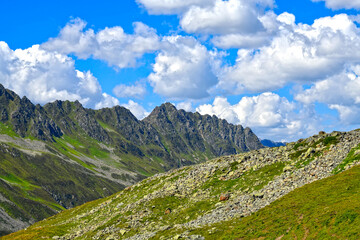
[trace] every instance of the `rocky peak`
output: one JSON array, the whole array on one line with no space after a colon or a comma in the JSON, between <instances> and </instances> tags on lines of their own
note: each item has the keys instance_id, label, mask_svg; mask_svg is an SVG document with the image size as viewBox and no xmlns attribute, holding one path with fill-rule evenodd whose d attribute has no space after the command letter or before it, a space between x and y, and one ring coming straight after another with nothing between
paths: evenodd
<instances>
[{"instance_id":1,"label":"rocky peak","mask_svg":"<svg viewBox=\"0 0 360 240\"><path fill-rule=\"evenodd\" d=\"M4 87L4 86L0 84L0 96L3 98L13 101L15 97L18 97L17 94L12 91L5 88Z\"/></svg>"},{"instance_id":2,"label":"rocky peak","mask_svg":"<svg viewBox=\"0 0 360 240\"><path fill-rule=\"evenodd\" d=\"M112 142L106 130L98 123L94 117L91 109L85 109L79 101L72 102L68 101L59 101L59 100L52 103L46 104L44 107L48 113L59 125L67 134L75 134L80 130L84 131L89 136L99 141L107 143Z\"/></svg>"},{"instance_id":3,"label":"rocky peak","mask_svg":"<svg viewBox=\"0 0 360 240\"><path fill-rule=\"evenodd\" d=\"M168 103L165 103L160 106L155 107L155 109L151 112L149 116L144 119L145 122L155 123L160 120L166 120L170 114L172 115L177 113L178 112L175 106L170 103L166 102Z\"/></svg>"},{"instance_id":4,"label":"rocky peak","mask_svg":"<svg viewBox=\"0 0 360 240\"><path fill-rule=\"evenodd\" d=\"M166 103L154 109L152 113L146 118L143 121L153 125L163 136L176 153L187 153L195 151L199 151L203 152L207 149L213 153L216 156L239 153L239 152L257 149L263 147L259 140L249 127L245 129L240 125L235 125L228 123L225 119L220 119L215 116L206 115L204 116L197 113L193 113L182 110L177 110L175 106L169 103Z\"/></svg>"},{"instance_id":5,"label":"rocky peak","mask_svg":"<svg viewBox=\"0 0 360 240\"><path fill-rule=\"evenodd\" d=\"M168 112L172 112L177 111L176 107L172 104L168 102L164 103L158 108L166 110Z\"/></svg>"},{"instance_id":6,"label":"rocky peak","mask_svg":"<svg viewBox=\"0 0 360 240\"><path fill-rule=\"evenodd\" d=\"M32 136L42 140L48 140L52 141L54 136L61 136L61 131L59 127L49 118L43 108L39 105L35 105L25 96L21 98L14 92L4 88L1 84L0 86L0 120L3 124L10 125L13 130L20 136L23 137Z\"/></svg>"}]
</instances>

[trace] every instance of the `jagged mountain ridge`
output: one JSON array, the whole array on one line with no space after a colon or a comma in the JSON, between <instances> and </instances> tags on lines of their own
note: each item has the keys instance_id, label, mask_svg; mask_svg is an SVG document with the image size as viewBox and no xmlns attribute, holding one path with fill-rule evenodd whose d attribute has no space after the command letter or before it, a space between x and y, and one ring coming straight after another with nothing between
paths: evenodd
<instances>
[{"instance_id":1,"label":"jagged mountain ridge","mask_svg":"<svg viewBox=\"0 0 360 240\"><path fill-rule=\"evenodd\" d=\"M360 176L360 129L346 133L336 132L329 134L322 132L309 138L277 148L266 148L236 155L222 157L203 163L156 175L107 198L98 200L67 211L41 222L37 223L25 230L8 236L3 239L38 239L42 238L63 239L235 239L252 239L256 238L267 239L333 239L359 239L360 206L359 197L360 185L358 180Z\"/></svg>"},{"instance_id":2,"label":"jagged mountain ridge","mask_svg":"<svg viewBox=\"0 0 360 240\"><path fill-rule=\"evenodd\" d=\"M175 166L173 162L180 162L180 166L202 161L206 158L239 153L263 147L256 135L248 128L244 128L240 125L233 125L214 116L205 115L177 110L172 104L167 103L155 108L151 114L142 121L137 120L135 116L127 109L119 106L97 110L86 109L79 102L57 101L47 104L43 107L39 105L33 105L25 96L21 99L13 92L0 85L0 108L1 122L9 127L20 137L30 137L49 142L56 142L56 138L60 138L64 135L71 136L83 132L87 136L99 142L109 145L116 145L118 151L126 154L130 154L140 157L151 156L164 158L170 166L163 169L168 170Z\"/></svg>"},{"instance_id":3,"label":"jagged mountain ridge","mask_svg":"<svg viewBox=\"0 0 360 240\"><path fill-rule=\"evenodd\" d=\"M25 97L21 98L16 94L0 85L0 152L4 153L0 166L0 234L12 232L51 215L62 209L73 207L91 200L109 195L154 174L183 166L201 162L214 157L229 154L233 154L263 147L260 142L250 129L230 124L213 116L203 116L178 110L169 103L164 104L153 111L148 118L140 121L127 109L119 106L97 110L86 109L77 101L56 101L42 106L33 104ZM160 108L163 116L157 113ZM163 122L168 124L162 127Z\"/></svg>"},{"instance_id":4,"label":"jagged mountain ridge","mask_svg":"<svg viewBox=\"0 0 360 240\"><path fill-rule=\"evenodd\" d=\"M205 152L207 147L209 148L211 152L218 156L225 155L234 154L238 152L246 151L260 148L261 146L249 127L245 129L240 125L234 125L230 124L225 120L219 119L216 117L207 115L203 116L198 113L185 112L184 110L177 110L171 103L166 103L158 107L156 107L150 115L143 120L158 129L157 130L162 135L165 142L169 143L174 152L179 153L188 153L192 151L196 151ZM174 138L174 136L180 135L180 138Z\"/></svg>"}]
</instances>

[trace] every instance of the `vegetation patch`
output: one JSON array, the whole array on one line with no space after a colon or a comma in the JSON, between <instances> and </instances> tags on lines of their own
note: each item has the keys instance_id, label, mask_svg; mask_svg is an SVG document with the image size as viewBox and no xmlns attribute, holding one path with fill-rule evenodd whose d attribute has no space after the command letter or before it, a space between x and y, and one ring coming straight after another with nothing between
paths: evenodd
<instances>
[{"instance_id":1,"label":"vegetation patch","mask_svg":"<svg viewBox=\"0 0 360 240\"><path fill-rule=\"evenodd\" d=\"M306 141L304 140L299 140L299 142L295 144L293 149L296 151L297 149L298 151L298 148L305 146L306 146Z\"/></svg>"},{"instance_id":2,"label":"vegetation patch","mask_svg":"<svg viewBox=\"0 0 360 240\"><path fill-rule=\"evenodd\" d=\"M224 192L229 192L237 190L245 191L254 190L259 190L263 188L267 184L276 176L280 175L283 171L285 164L284 162L278 162L271 165L268 165L262 168L255 170L251 170L242 174L239 178L227 180L222 180L216 177L214 177L210 180L206 182L201 187L202 190L211 189L211 194L216 196Z\"/></svg>"},{"instance_id":3,"label":"vegetation patch","mask_svg":"<svg viewBox=\"0 0 360 240\"><path fill-rule=\"evenodd\" d=\"M306 140L304 140L296 144L295 144L294 148L295 152L289 155L289 158L297 162L296 163L295 165L297 169L302 168L308 165L318 157L322 155L323 151L329 149L330 145L334 145L338 143L340 141L334 136L327 136L329 137L322 138L316 141L311 143L307 143ZM326 147L322 151L318 151L316 150L319 145Z\"/></svg>"},{"instance_id":4,"label":"vegetation patch","mask_svg":"<svg viewBox=\"0 0 360 240\"><path fill-rule=\"evenodd\" d=\"M4 134L12 137L19 137L19 135L15 132L10 124L6 124L2 122L0 122L0 134Z\"/></svg>"},{"instance_id":5,"label":"vegetation patch","mask_svg":"<svg viewBox=\"0 0 360 240\"><path fill-rule=\"evenodd\" d=\"M337 166L333 171L334 174L340 173L340 172L344 171L346 166L356 161L359 161L360 159L360 143L358 146L352 149L351 150L345 159L343 159L342 163Z\"/></svg>"},{"instance_id":6,"label":"vegetation patch","mask_svg":"<svg viewBox=\"0 0 360 240\"><path fill-rule=\"evenodd\" d=\"M25 180L15 176L15 175L9 173L5 176L1 176L0 174L0 178L11 184L13 184L19 186L21 189L26 190L32 190L36 188L41 188L38 186L34 185L29 182Z\"/></svg>"},{"instance_id":7,"label":"vegetation patch","mask_svg":"<svg viewBox=\"0 0 360 240\"><path fill-rule=\"evenodd\" d=\"M334 145L340 142L339 141L337 138L338 137L333 136L329 136L327 137L323 140L324 145L326 146L334 144Z\"/></svg>"}]
</instances>

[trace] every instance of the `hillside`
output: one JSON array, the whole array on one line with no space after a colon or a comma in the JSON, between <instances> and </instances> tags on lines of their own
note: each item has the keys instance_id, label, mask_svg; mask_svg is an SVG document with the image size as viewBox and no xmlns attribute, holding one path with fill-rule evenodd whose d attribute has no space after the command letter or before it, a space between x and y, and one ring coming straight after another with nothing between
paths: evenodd
<instances>
[{"instance_id":1,"label":"hillside","mask_svg":"<svg viewBox=\"0 0 360 240\"><path fill-rule=\"evenodd\" d=\"M39 239L43 238L62 239L232 239L268 238L273 239L304 239L308 238L325 239L335 238L342 239L359 239L359 216L360 168L356 165L360 163L360 130L345 133L335 132L328 134L322 132L312 137L277 148L266 148L237 155L222 157L203 163L156 175L107 198L94 201L64 212L36 224L27 229L8 236L3 239Z\"/></svg>"},{"instance_id":2,"label":"hillside","mask_svg":"<svg viewBox=\"0 0 360 240\"><path fill-rule=\"evenodd\" d=\"M190 113L177 109L168 103L156 108L147 119L140 121L127 109L119 106L97 110L86 109L79 102L57 101L42 106L33 104L25 97L21 98L13 92L0 85L0 229L0 236L23 228L35 222L52 215L63 209L70 208L98 198L108 196L149 176L172 169L201 162L214 157L262 148L260 141L250 129L233 125L214 117Z\"/></svg>"}]
</instances>

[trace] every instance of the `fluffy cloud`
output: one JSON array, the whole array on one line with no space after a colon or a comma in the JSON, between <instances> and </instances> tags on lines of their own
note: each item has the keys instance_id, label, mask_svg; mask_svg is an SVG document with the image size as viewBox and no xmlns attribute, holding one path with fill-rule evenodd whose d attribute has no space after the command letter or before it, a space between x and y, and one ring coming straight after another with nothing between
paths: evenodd
<instances>
[{"instance_id":1,"label":"fluffy cloud","mask_svg":"<svg viewBox=\"0 0 360 240\"><path fill-rule=\"evenodd\" d=\"M131 100L129 100L129 102L125 104L120 104L124 107L130 110L135 117L140 120L141 120L150 114L150 113L145 110L141 105Z\"/></svg>"},{"instance_id":2,"label":"fluffy cloud","mask_svg":"<svg viewBox=\"0 0 360 240\"><path fill-rule=\"evenodd\" d=\"M241 34L231 34L216 36L212 39L212 43L217 47L224 49L235 48L257 48L257 47L265 45L269 40L269 35L266 33L260 33L258 34L251 34L247 35Z\"/></svg>"},{"instance_id":3,"label":"fluffy cloud","mask_svg":"<svg viewBox=\"0 0 360 240\"><path fill-rule=\"evenodd\" d=\"M25 95L30 99L36 103L44 104L56 100L78 100L87 107L95 107L98 103L103 102L106 98L102 93L100 85L95 77L89 72L81 72L75 69L75 65L74 60L61 54L47 51L43 49L37 44L27 49L23 49L11 50L5 42L0 42L0 82L6 87L14 91L21 96Z\"/></svg>"},{"instance_id":4,"label":"fluffy cloud","mask_svg":"<svg viewBox=\"0 0 360 240\"><path fill-rule=\"evenodd\" d=\"M333 104L329 106L330 108L338 111L340 116L340 119L342 124L351 125L359 125L360 123L360 107L356 105L352 106L347 106L335 104Z\"/></svg>"},{"instance_id":5,"label":"fluffy cloud","mask_svg":"<svg viewBox=\"0 0 360 240\"><path fill-rule=\"evenodd\" d=\"M202 45L192 37L171 36L169 37L164 37L162 44L162 49L157 56L153 65L153 73L149 75L148 79L153 87L155 92L172 99L182 99L186 98L195 99L203 98L209 95L208 90L217 83L217 79L212 70L211 59L212 58L206 47Z\"/></svg>"},{"instance_id":6,"label":"fluffy cloud","mask_svg":"<svg viewBox=\"0 0 360 240\"><path fill-rule=\"evenodd\" d=\"M193 107L191 102L181 102L177 104L176 103L176 108L178 109L182 109L188 112L192 112L193 111Z\"/></svg>"},{"instance_id":7,"label":"fluffy cloud","mask_svg":"<svg viewBox=\"0 0 360 240\"><path fill-rule=\"evenodd\" d=\"M261 21L261 31L255 31L247 33L240 31L239 28L237 32L220 35L216 35L212 37L211 41L215 46L223 49L236 48L249 48L256 49L263 46L268 45L271 41L272 37L276 35L278 31L279 27L283 22L279 20L283 16L287 16L287 13L281 14L283 15L278 16L272 11L267 11L262 15L257 17L260 23Z\"/></svg>"},{"instance_id":8,"label":"fluffy cloud","mask_svg":"<svg viewBox=\"0 0 360 240\"><path fill-rule=\"evenodd\" d=\"M189 9L181 18L180 24L184 30L190 33L220 34L248 33L252 33L264 30L263 26L259 19L259 13L258 9L259 3L264 3L264 1L255 1L233 0L226 1L216 0L214 5L206 7L194 6ZM272 3L271 1L267 1L266 5Z\"/></svg>"},{"instance_id":9,"label":"fluffy cloud","mask_svg":"<svg viewBox=\"0 0 360 240\"><path fill-rule=\"evenodd\" d=\"M122 28L118 26L110 28L106 28L96 33L91 29L85 30L86 24L82 19L75 19L66 25L60 32L58 37L49 39L49 41L41 45L43 48L49 51L55 51L64 54L73 54L82 59L86 59L90 57L105 61L110 65L118 68L135 67L138 59L142 57L145 53L149 53L159 49L159 38L157 35L155 30L140 22L134 23L134 34L126 34Z\"/></svg>"},{"instance_id":10,"label":"fluffy cloud","mask_svg":"<svg viewBox=\"0 0 360 240\"><path fill-rule=\"evenodd\" d=\"M138 2L152 14L175 14L179 15L181 28L189 33L196 33L216 35L215 37L214 44L223 48L227 48L241 46L239 47L257 46L265 41L264 34L270 29L267 29L267 16L271 11L265 13L265 8L271 8L275 5L273 0L230 0L226 1L220 0L190 0L186 1L174 0L138 0ZM256 37L255 43L250 42ZM263 33L257 35L259 32Z\"/></svg>"},{"instance_id":11,"label":"fluffy cloud","mask_svg":"<svg viewBox=\"0 0 360 240\"><path fill-rule=\"evenodd\" d=\"M120 104L119 100L113 97L106 93L103 93L102 96L102 100L99 102L95 104L95 109L108 108L110 108L117 105L121 105Z\"/></svg>"},{"instance_id":12,"label":"fluffy cloud","mask_svg":"<svg viewBox=\"0 0 360 240\"><path fill-rule=\"evenodd\" d=\"M146 89L145 85L138 82L134 85L124 85L126 84L117 85L113 90L114 95L120 98L127 98L131 97L136 98L143 98L146 93Z\"/></svg>"},{"instance_id":13,"label":"fluffy cloud","mask_svg":"<svg viewBox=\"0 0 360 240\"><path fill-rule=\"evenodd\" d=\"M251 97L244 97L236 105L231 105L226 98L219 97L215 98L213 104L200 105L196 110L202 114L216 115L220 118L225 119L232 123L250 127L262 138L268 138L279 141L281 140L290 141L297 139L301 137L308 136L315 133L318 127L318 120L314 112L310 109L299 105L293 102L289 102L287 99L276 94L267 92L257 96Z\"/></svg>"},{"instance_id":14,"label":"fluffy cloud","mask_svg":"<svg viewBox=\"0 0 360 240\"><path fill-rule=\"evenodd\" d=\"M348 124L360 124L360 114L357 114L360 107L360 98L359 94L360 90L360 65L356 65L351 67L347 70L337 75L328 78L322 81L315 83L311 88L298 92L294 99L309 104L317 102L323 103L327 104L330 108L338 111L342 122Z\"/></svg>"},{"instance_id":15,"label":"fluffy cloud","mask_svg":"<svg viewBox=\"0 0 360 240\"><path fill-rule=\"evenodd\" d=\"M360 90L360 65L352 67L348 70L324 80L316 83L309 89L307 89L297 94L295 98L299 101L309 104L309 103L318 102L329 104L336 104L347 105L360 104L360 98L359 94Z\"/></svg>"},{"instance_id":16,"label":"fluffy cloud","mask_svg":"<svg viewBox=\"0 0 360 240\"><path fill-rule=\"evenodd\" d=\"M359 53L352 50L360 48L360 31L350 17L344 14L331 17L327 17L316 20L313 25L300 24L296 25L294 16L290 14L286 13L278 16L277 20L279 24L278 34L274 37L270 44L262 47L256 50L250 49L242 49L238 51L238 57L235 65L225 68L220 74L220 82L219 87L232 93L253 92L259 92L273 90L280 88L291 82L303 84L308 84L341 72L346 64L359 61L360 57Z\"/></svg>"},{"instance_id":17,"label":"fluffy cloud","mask_svg":"<svg viewBox=\"0 0 360 240\"><path fill-rule=\"evenodd\" d=\"M147 9L148 12L152 14L178 14L182 13L190 8L190 7L195 6L207 6L212 5L215 0L185 0L187 1L181 0L136 0L137 2Z\"/></svg>"},{"instance_id":18,"label":"fluffy cloud","mask_svg":"<svg viewBox=\"0 0 360 240\"><path fill-rule=\"evenodd\" d=\"M327 7L333 9L352 9L352 8L356 9L360 9L360 0L311 0L314 2L319 2L324 1Z\"/></svg>"}]
</instances>

